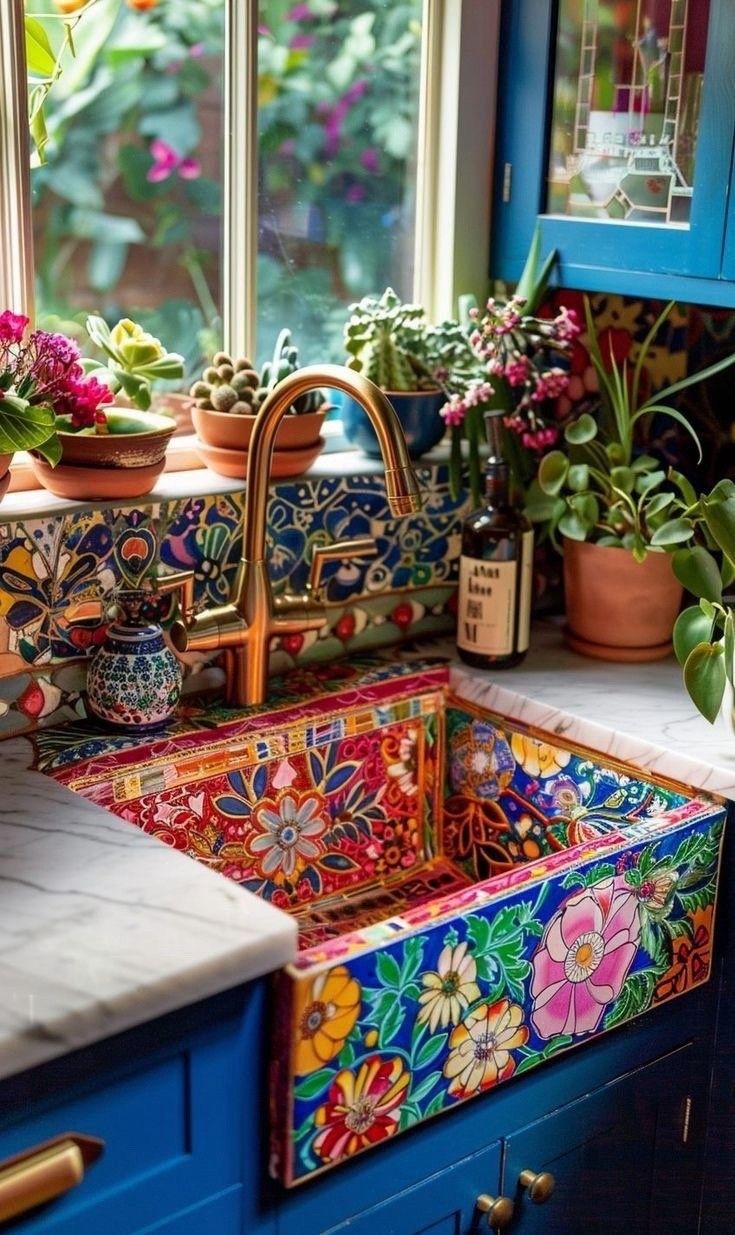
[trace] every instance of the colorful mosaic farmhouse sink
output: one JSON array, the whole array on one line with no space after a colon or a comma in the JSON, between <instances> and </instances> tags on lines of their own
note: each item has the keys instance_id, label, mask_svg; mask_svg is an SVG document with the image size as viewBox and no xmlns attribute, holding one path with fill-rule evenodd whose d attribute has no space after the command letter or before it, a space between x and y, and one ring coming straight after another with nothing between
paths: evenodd
<instances>
[{"instance_id":1,"label":"colorful mosaic farmhouse sink","mask_svg":"<svg viewBox=\"0 0 735 1235\"><path fill-rule=\"evenodd\" d=\"M674 784L644 780L634 771L447 698L447 668L439 664L362 661L299 673L279 684L269 709L237 713L191 708L168 734L152 739L100 738L78 728L38 736L39 767L76 790L296 915L300 931L300 957L275 979L274 1158L285 1184L295 1184L496 1086L708 980L724 807Z\"/></svg>"}]
</instances>

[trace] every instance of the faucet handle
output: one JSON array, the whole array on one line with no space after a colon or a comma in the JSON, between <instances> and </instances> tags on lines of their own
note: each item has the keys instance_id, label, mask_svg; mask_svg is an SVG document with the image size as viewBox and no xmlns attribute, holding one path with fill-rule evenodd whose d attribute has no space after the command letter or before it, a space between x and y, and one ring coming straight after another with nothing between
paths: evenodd
<instances>
[{"instance_id":1,"label":"faucet handle","mask_svg":"<svg viewBox=\"0 0 735 1235\"><path fill-rule=\"evenodd\" d=\"M181 619L186 622L191 616L194 609L194 570L186 570L157 576L155 583L155 590L160 595L176 593L179 605Z\"/></svg>"},{"instance_id":2,"label":"faucet handle","mask_svg":"<svg viewBox=\"0 0 735 1235\"><path fill-rule=\"evenodd\" d=\"M312 555L308 591L315 595L320 589L323 567L328 562L338 560L368 558L375 557L378 552L377 545L373 537L365 536L318 546L314 548Z\"/></svg>"}]
</instances>

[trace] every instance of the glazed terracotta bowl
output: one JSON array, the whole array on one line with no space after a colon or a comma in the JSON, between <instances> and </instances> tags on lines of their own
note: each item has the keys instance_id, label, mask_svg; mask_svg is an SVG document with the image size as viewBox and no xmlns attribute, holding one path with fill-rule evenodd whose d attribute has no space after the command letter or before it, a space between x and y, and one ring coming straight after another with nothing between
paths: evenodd
<instances>
[{"instance_id":1,"label":"glazed terracotta bowl","mask_svg":"<svg viewBox=\"0 0 735 1235\"><path fill-rule=\"evenodd\" d=\"M68 465L61 461L55 469L39 457L32 456L32 465L35 475L44 488L56 496L72 500L91 501L141 497L149 493L165 466L165 457L152 464L132 467L112 466L80 466Z\"/></svg>"},{"instance_id":2,"label":"glazed terracotta bowl","mask_svg":"<svg viewBox=\"0 0 735 1235\"><path fill-rule=\"evenodd\" d=\"M57 431L62 447L62 466L125 469L153 466L163 462L168 442L177 427L172 417L152 412L144 412L134 409L112 408L106 415L112 431L106 434Z\"/></svg>"}]
</instances>

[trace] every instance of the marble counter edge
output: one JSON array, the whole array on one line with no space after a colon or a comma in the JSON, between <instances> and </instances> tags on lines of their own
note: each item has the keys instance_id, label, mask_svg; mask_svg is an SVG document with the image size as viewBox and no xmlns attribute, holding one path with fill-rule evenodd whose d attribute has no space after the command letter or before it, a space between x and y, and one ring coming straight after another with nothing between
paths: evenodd
<instances>
[{"instance_id":1,"label":"marble counter edge","mask_svg":"<svg viewBox=\"0 0 735 1235\"><path fill-rule=\"evenodd\" d=\"M293 919L248 892L30 768L30 743L18 739L2 743L3 772L0 808L0 1078L7 1077L267 974L295 959L297 927Z\"/></svg>"},{"instance_id":2,"label":"marble counter edge","mask_svg":"<svg viewBox=\"0 0 735 1235\"><path fill-rule=\"evenodd\" d=\"M525 724L555 735L561 740L580 744L634 766L650 775L658 775L677 781L697 790L735 800L735 751L732 766L717 761L717 753L713 754L713 762L698 758L672 745L664 745L626 729L624 721L614 727L591 717L585 705L572 712L554 702L535 697L494 680L489 672L473 670L455 661L450 669L450 687L456 697ZM699 728L707 723L697 716L693 721ZM631 697L631 706L638 702Z\"/></svg>"}]
</instances>

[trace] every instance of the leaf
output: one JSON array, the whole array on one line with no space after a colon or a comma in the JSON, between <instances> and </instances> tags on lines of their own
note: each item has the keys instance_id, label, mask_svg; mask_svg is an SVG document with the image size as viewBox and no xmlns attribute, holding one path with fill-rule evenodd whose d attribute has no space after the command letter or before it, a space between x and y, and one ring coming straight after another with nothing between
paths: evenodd
<instances>
[{"instance_id":1,"label":"leaf","mask_svg":"<svg viewBox=\"0 0 735 1235\"><path fill-rule=\"evenodd\" d=\"M612 467L611 474L611 479L614 486L626 493L630 494L636 486L636 475L632 468L620 466ZM644 492L640 487L641 482L649 477L640 477L638 481L639 492ZM661 473L661 479L663 480L665 474Z\"/></svg>"},{"instance_id":2,"label":"leaf","mask_svg":"<svg viewBox=\"0 0 735 1235\"><path fill-rule=\"evenodd\" d=\"M9 395L0 398L0 453L10 453L37 448L55 434L55 418L51 407L31 405L24 399Z\"/></svg>"},{"instance_id":3,"label":"leaf","mask_svg":"<svg viewBox=\"0 0 735 1235\"><path fill-rule=\"evenodd\" d=\"M577 541L585 541L589 530L588 524L584 522L576 512L568 510L559 520L558 526L561 533L570 539Z\"/></svg>"},{"instance_id":4,"label":"leaf","mask_svg":"<svg viewBox=\"0 0 735 1235\"><path fill-rule=\"evenodd\" d=\"M687 418L674 409L656 402L651 402L644 405L631 417L630 422L631 431L636 422L644 415L656 412L663 414L681 424L693 439L698 448L698 462L702 459L701 445L697 435ZM669 393L676 388L671 386L668 392L660 392L655 398L660 399L665 393Z\"/></svg>"},{"instance_id":5,"label":"leaf","mask_svg":"<svg viewBox=\"0 0 735 1235\"><path fill-rule=\"evenodd\" d=\"M445 1108L446 1096L444 1090L431 1101L424 1111L423 1116L426 1119L440 1112Z\"/></svg>"},{"instance_id":6,"label":"leaf","mask_svg":"<svg viewBox=\"0 0 735 1235\"><path fill-rule=\"evenodd\" d=\"M658 976L657 972L652 969L645 969L628 977L618 998L609 1010L605 1017L604 1026L608 1029L643 1012L649 1007Z\"/></svg>"},{"instance_id":7,"label":"leaf","mask_svg":"<svg viewBox=\"0 0 735 1235\"><path fill-rule=\"evenodd\" d=\"M333 793L340 788L345 785L360 765L356 762L345 762L337 766L328 777L325 784L323 792L327 794Z\"/></svg>"},{"instance_id":8,"label":"leaf","mask_svg":"<svg viewBox=\"0 0 735 1235\"><path fill-rule=\"evenodd\" d=\"M546 495L554 497L559 494L564 484L569 468L569 461L563 452L556 450L550 452L542 458L538 471L538 478L539 486Z\"/></svg>"},{"instance_id":9,"label":"leaf","mask_svg":"<svg viewBox=\"0 0 735 1235\"><path fill-rule=\"evenodd\" d=\"M255 769L252 782L254 795L257 799L262 798L265 794L268 782L268 771L266 765L262 764ZM249 798L250 794L244 795Z\"/></svg>"},{"instance_id":10,"label":"leaf","mask_svg":"<svg viewBox=\"0 0 735 1235\"><path fill-rule=\"evenodd\" d=\"M359 863L342 853L330 853L320 857L317 861L317 865L321 868L342 873L347 871L360 869Z\"/></svg>"},{"instance_id":11,"label":"leaf","mask_svg":"<svg viewBox=\"0 0 735 1235\"><path fill-rule=\"evenodd\" d=\"M56 61L46 32L41 22L33 16L26 14L25 19L25 42L27 65L29 72L41 77L52 77L56 67Z\"/></svg>"},{"instance_id":12,"label":"leaf","mask_svg":"<svg viewBox=\"0 0 735 1235\"><path fill-rule=\"evenodd\" d=\"M214 805L220 812L231 817L248 817L251 813L251 808L248 802L241 799L227 795L223 795L214 799Z\"/></svg>"},{"instance_id":13,"label":"leaf","mask_svg":"<svg viewBox=\"0 0 735 1235\"><path fill-rule=\"evenodd\" d=\"M675 551L672 557L672 567L676 577L688 591L698 597L703 597L713 602L720 602L722 595L722 584L718 564L713 555L701 545L696 545Z\"/></svg>"},{"instance_id":14,"label":"leaf","mask_svg":"<svg viewBox=\"0 0 735 1235\"><path fill-rule=\"evenodd\" d=\"M400 980L402 985L416 977L421 967L425 944L425 937L418 935L414 935L407 940L404 947L403 962L401 969Z\"/></svg>"},{"instance_id":15,"label":"leaf","mask_svg":"<svg viewBox=\"0 0 735 1235\"><path fill-rule=\"evenodd\" d=\"M710 494L702 498L702 510L706 525L712 536L719 547L727 556L731 562L735 562L735 494L731 494L727 489L722 489L718 486Z\"/></svg>"},{"instance_id":16,"label":"leaf","mask_svg":"<svg viewBox=\"0 0 735 1235\"><path fill-rule=\"evenodd\" d=\"M419 1103L433 1089L437 1082L441 1080L442 1076L442 1072L431 1072L411 1093L411 1097L414 1102Z\"/></svg>"},{"instance_id":17,"label":"leaf","mask_svg":"<svg viewBox=\"0 0 735 1235\"><path fill-rule=\"evenodd\" d=\"M567 482L569 488L578 493L588 489L589 487L589 466L586 464L571 465L568 471Z\"/></svg>"},{"instance_id":18,"label":"leaf","mask_svg":"<svg viewBox=\"0 0 735 1235\"><path fill-rule=\"evenodd\" d=\"M725 668L727 679L732 687L735 677L735 622L732 610L729 609L726 616L724 628L724 648Z\"/></svg>"},{"instance_id":19,"label":"leaf","mask_svg":"<svg viewBox=\"0 0 735 1235\"><path fill-rule=\"evenodd\" d=\"M684 518L678 518L667 521L655 530L651 538L651 545L656 546L665 546L680 543L690 539L694 531L694 526L691 520Z\"/></svg>"},{"instance_id":20,"label":"leaf","mask_svg":"<svg viewBox=\"0 0 735 1235\"><path fill-rule=\"evenodd\" d=\"M325 1068L310 1074L301 1081L297 1082L294 1088L295 1096L300 1099L307 1100L315 1097L326 1089L334 1078L334 1071L330 1068Z\"/></svg>"},{"instance_id":21,"label":"leaf","mask_svg":"<svg viewBox=\"0 0 735 1235\"><path fill-rule=\"evenodd\" d=\"M390 1009L380 1022L378 1030L380 1046L384 1047L390 1043L402 1025L405 1016L405 1012L399 1000L395 999Z\"/></svg>"},{"instance_id":22,"label":"leaf","mask_svg":"<svg viewBox=\"0 0 735 1235\"><path fill-rule=\"evenodd\" d=\"M446 1046L447 1038L446 1034L436 1034L423 1043L414 1060L413 1064L414 1070L419 1070L435 1060L442 1052ZM416 1094L411 1095L415 1098Z\"/></svg>"},{"instance_id":23,"label":"leaf","mask_svg":"<svg viewBox=\"0 0 735 1235\"><path fill-rule=\"evenodd\" d=\"M684 666L684 684L695 706L710 723L714 723L717 716L723 699L726 682L726 675L724 661L724 649L723 644L701 643L691 651Z\"/></svg>"},{"instance_id":24,"label":"leaf","mask_svg":"<svg viewBox=\"0 0 735 1235\"><path fill-rule=\"evenodd\" d=\"M400 969L394 957L387 952L382 951L377 953L376 960L376 969L379 979L384 986L390 987L398 989L400 985Z\"/></svg>"},{"instance_id":25,"label":"leaf","mask_svg":"<svg viewBox=\"0 0 735 1235\"><path fill-rule=\"evenodd\" d=\"M639 473L635 485L637 492L644 495L661 485L665 481L666 477L664 471L659 469L654 471Z\"/></svg>"},{"instance_id":26,"label":"leaf","mask_svg":"<svg viewBox=\"0 0 735 1235\"><path fill-rule=\"evenodd\" d=\"M676 620L673 631L674 652L680 664L685 665L687 658L696 646L709 640L712 624L709 618L704 614L698 606L692 606L683 611Z\"/></svg>"},{"instance_id":27,"label":"leaf","mask_svg":"<svg viewBox=\"0 0 735 1235\"><path fill-rule=\"evenodd\" d=\"M598 426L594 418L589 413L583 413L576 421L566 427L564 436L567 442L574 445L582 445L592 441L597 436Z\"/></svg>"}]
</instances>

